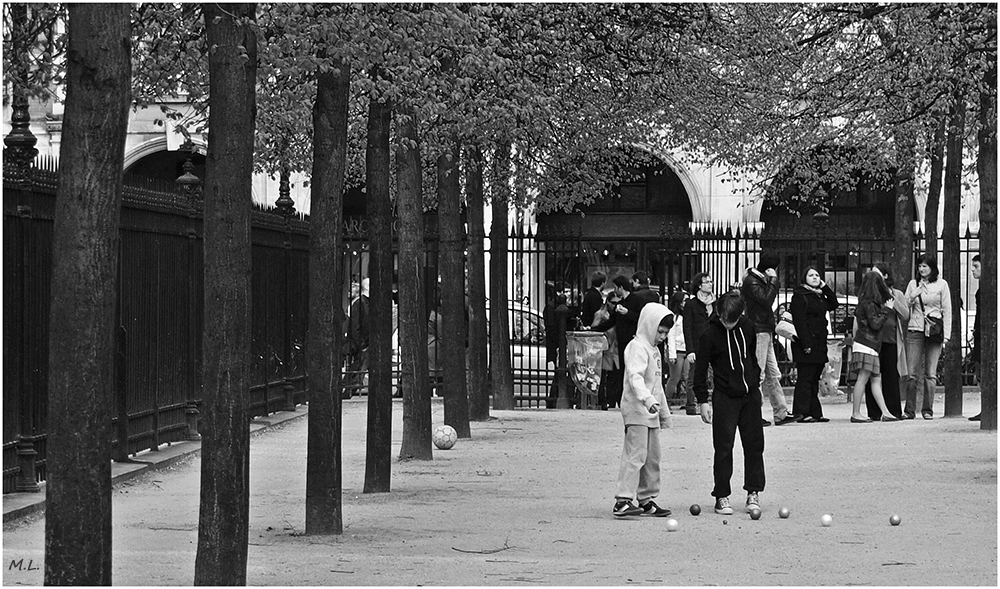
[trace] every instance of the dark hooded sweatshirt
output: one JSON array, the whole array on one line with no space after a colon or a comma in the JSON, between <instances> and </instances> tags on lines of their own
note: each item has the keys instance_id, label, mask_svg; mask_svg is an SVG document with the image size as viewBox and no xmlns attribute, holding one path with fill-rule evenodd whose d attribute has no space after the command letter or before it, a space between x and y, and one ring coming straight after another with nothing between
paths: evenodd
<instances>
[{"instance_id":1,"label":"dark hooded sweatshirt","mask_svg":"<svg viewBox=\"0 0 1000 589\"><path fill-rule=\"evenodd\" d=\"M699 404L707 402L708 396L707 376L709 364L713 369L715 395L723 394L733 398L740 398L759 390L760 372L756 358L756 337L754 325L746 316L741 316L732 330L727 330L717 315L713 315L709 321L709 325L700 339L696 354L694 381L694 391Z\"/></svg>"}]
</instances>

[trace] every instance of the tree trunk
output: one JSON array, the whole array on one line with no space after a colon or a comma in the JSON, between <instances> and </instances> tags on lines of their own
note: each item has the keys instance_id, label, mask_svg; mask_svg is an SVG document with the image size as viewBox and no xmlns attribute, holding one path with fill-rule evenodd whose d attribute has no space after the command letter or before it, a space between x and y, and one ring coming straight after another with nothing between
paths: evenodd
<instances>
[{"instance_id":1,"label":"tree trunk","mask_svg":"<svg viewBox=\"0 0 1000 589\"><path fill-rule=\"evenodd\" d=\"M945 186L943 236L943 257L940 274L949 284L952 306L952 325L943 326L950 339L943 352L943 383L945 390L944 416L962 416L962 377L961 373L962 327L961 316L962 310L961 287L962 272L960 256L959 230L961 202L963 142L965 129L965 105L964 96L956 94L956 101L949 124L946 147L947 157L944 182Z\"/></svg>"},{"instance_id":2,"label":"tree trunk","mask_svg":"<svg viewBox=\"0 0 1000 589\"><path fill-rule=\"evenodd\" d=\"M307 339L307 368L309 388L309 415L307 441L306 492L306 533L311 535L342 534L342 416L341 383L342 351L344 339L342 220L344 177L346 166L350 65L340 62L339 68L319 74L313 113L313 166L311 180L309 279L309 325Z\"/></svg>"},{"instance_id":3,"label":"tree trunk","mask_svg":"<svg viewBox=\"0 0 1000 589\"><path fill-rule=\"evenodd\" d=\"M249 412L251 321L251 215L257 50L254 26L256 4L204 4L203 9L208 44L216 50L209 53L209 135L204 198L204 314L203 342L204 398L201 462L201 486L199 528L194 583L198 585L246 585L249 509Z\"/></svg>"},{"instance_id":4,"label":"tree trunk","mask_svg":"<svg viewBox=\"0 0 1000 589\"><path fill-rule=\"evenodd\" d=\"M48 419L44 581L46 585L112 585L112 504L111 477L115 316L119 227L125 142L131 93L130 14L129 5L70 4L66 107L54 222L49 345ZM34 472L25 475L34 480Z\"/></svg>"},{"instance_id":5,"label":"tree trunk","mask_svg":"<svg viewBox=\"0 0 1000 589\"><path fill-rule=\"evenodd\" d=\"M484 238L484 216L483 157L481 148L476 144L470 149L466 175L467 221L469 229L468 259L469 323L469 345L468 349L469 363L468 381L469 401L469 415L471 420L480 421L489 420L489 400L487 328Z\"/></svg>"},{"instance_id":6,"label":"tree trunk","mask_svg":"<svg viewBox=\"0 0 1000 589\"><path fill-rule=\"evenodd\" d=\"M456 142L451 144L437 158L437 187L440 230L441 286L441 310L443 318L443 333L440 338L439 358L443 358L444 422L455 429L459 438L471 438L469 421L465 358L467 336L465 291L464 256L465 238L461 217L461 197L458 160L460 153Z\"/></svg>"},{"instance_id":7,"label":"tree trunk","mask_svg":"<svg viewBox=\"0 0 1000 589\"><path fill-rule=\"evenodd\" d=\"M978 136L979 149L977 165L980 191L980 228L979 233L981 264L984 270L980 286L980 307L976 310L980 317L981 332L979 344L982 358L980 379L981 401L981 430L997 430L997 365L995 361L997 354L997 235L997 130L996 123L997 103L996 90L997 86L996 53L992 52L982 86L987 90L981 93L979 115L981 126Z\"/></svg>"},{"instance_id":8,"label":"tree trunk","mask_svg":"<svg viewBox=\"0 0 1000 589\"><path fill-rule=\"evenodd\" d=\"M895 137L897 148L897 173L895 183L895 238L893 264L892 270L897 284L905 285L914 275L913 261L914 181L914 143L905 130L896 130Z\"/></svg>"},{"instance_id":9,"label":"tree trunk","mask_svg":"<svg viewBox=\"0 0 1000 589\"><path fill-rule=\"evenodd\" d=\"M508 210L510 199L510 166L511 146L509 142L503 142L495 151L491 168L492 220L490 238L491 243L490 320L490 371L494 410L510 410L515 408L511 362L511 354L508 306Z\"/></svg>"},{"instance_id":10,"label":"tree trunk","mask_svg":"<svg viewBox=\"0 0 1000 589\"><path fill-rule=\"evenodd\" d=\"M399 300L398 319L399 323L400 369L399 383L403 397L403 426L400 459L432 460L431 437L431 397L428 366L426 296L424 289L423 271L424 239L421 154L418 139L416 114L412 108L401 110L397 126L400 139L396 155L397 175L397 205L399 221L399 270L398 274Z\"/></svg>"},{"instance_id":11,"label":"tree trunk","mask_svg":"<svg viewBox=\"0 0 1000 589\"><path fill-rule=\"evenodd\" d=\"M368 405L367 452L364 493L390 492L391 468L392 397L391 366L393 246L392 241L392 207L389 184L390 164L389 146L392 105L372 98L369 107L366 165L367 208L369 227L368 238L370 250L369 274L370 284L369 307L370 345L368 353L369 384L368 389Z\"/></svg>"},{"instance_id":12,"label":"tree trunk","mask_svg":"<svg viewBox=\"0 0 1000 589\"><path fill-rule=\"evenodd\" d=\"M946 118L942 116L934 134L931 160L930 181L925 210L925 221L926 253L937 257L938 251L937 243L938 233L938 227L937 223L944 165L944 152L946 136Z\"/></svg>"}]
</instances>

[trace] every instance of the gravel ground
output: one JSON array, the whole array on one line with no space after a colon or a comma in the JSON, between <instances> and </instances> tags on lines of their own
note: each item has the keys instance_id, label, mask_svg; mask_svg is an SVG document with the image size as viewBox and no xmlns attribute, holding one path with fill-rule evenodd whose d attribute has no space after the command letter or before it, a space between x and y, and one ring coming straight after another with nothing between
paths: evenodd
<instances>
[{"instance_id":1,"label":"gravel ground","mask_svg":"<svg viewBox=\"0 0 1000 589\"><path fill-rule=\"evenodd\" d=\"M673 429L663 430L663 491L657 503L673 510L680 529L669 533L666 518L613 518L611 510L622 439L621 418L617 411L532 410L494 411L491 420L472 424L472 436L447 451L435 451L434 461L394 462L391 493L363 494L366 402L359 398L344 403L344 535L303 536L307 417L289 422L253 437L249 585L675 585L928 585L997 585L997 436L962 418L851 425L844 399L824 404L831 422L766 428L767 489L761 495L763 513L759 522L742 513L743 491L733 492L735 515L723 518L712 511L711 430L696 417L675 413ZM195 455L165 470L150 473L114 487L114 583L118 585L189 585L193 583L198 513L199 457ZM42 584L44 514L4 525L4 585ZM401 405L394 405L394 456L401 436ZM733 489L742 487L742 451L737 449ZM966 395L965 415L978 412L979 395ZM434 422L443 421L441 402L435 399ZM831 528L819 524L823 513L834 516ZM687 509L696 502L704 509L696 518ZM781 505L791 509L791 518L778 518ZM903 518L898 528L888 524L893 513ZM21 558L21 570L8 566Z\"/></svg>"}]
</instances>

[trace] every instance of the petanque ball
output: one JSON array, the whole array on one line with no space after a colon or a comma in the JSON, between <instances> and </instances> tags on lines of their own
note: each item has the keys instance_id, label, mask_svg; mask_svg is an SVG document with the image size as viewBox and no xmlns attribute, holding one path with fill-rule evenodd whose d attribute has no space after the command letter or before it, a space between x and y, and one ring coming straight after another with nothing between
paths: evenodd
<instances>
[{"instance_id":1,"label":"petanque ball","mask_svg":"<svg viewBox=\"0 0 1000 589\"><path fill-rule=\"evenodd\" d=\"M452 448L458 440L457 433L454 428L448 425L441 425L434 429L432 436L432 440L435 446L440 449L445 450Z\"/></svg>"},{"instance_id":2,"label":"petanque ball","mask_svg":"<svg viewBox=\"0 0 1000 589\"><path fill-rule=\"evenodd\" d=\"M892 514L889 520L891 525L894 526L898 526L901 522L901 517L897 514Z\"/></svg>"},{"instance_id":3,"label":"petanque ball","mask_svg":"<svg viewBox=\"0 0 1000 589\"><path fill-rule=\"evenodd\" d=\"M671 532L677 531L679 528L679 522L675 519L671 518L666 521L666 526L668 531Z\"/></svg>"},{"instance_id":4,"label":"petanque ball","mask_svg":"<svg viewBox=\"0 0 1000 589\"><path fill-rule=\"evenodd\" d=\"M701 508L699 504L694 504L690 506L689 510L692 515L697 516L701 513Z\"/></svg>"},{"instance_id":5,"label":"petanque ball","mask_svg":"<svg viewBox=\"0 0 1000 589\"><path fill-rule=\"evenodd\" d=\"M831 515L829 514L824 514L821 518L821 522L822 526L826 527L830 527L833 523L833 519Z\"/></svg>"},{"instance_id":6,"label":"petanque ball","mask_svg":"<svg viewBox=\"0 0 1000 589\"><path fill-rule=\"evenodd\" d=\"M785 519L789 517L790 515L790 511L787 507L783 507L781 508L780 508L778 513L779 517Z\"/></svg>"},{"instance_id":7,"label":"petanque ball","mask_svg":"<svg viewBox=\"0 0 1000 589\"><path fill-rule=\"evenodd\" d=\"M759 520L761 516L761 510L759 509L752 509L750 513L750 518L753 520Z\"/></svg>"}]
</instances>

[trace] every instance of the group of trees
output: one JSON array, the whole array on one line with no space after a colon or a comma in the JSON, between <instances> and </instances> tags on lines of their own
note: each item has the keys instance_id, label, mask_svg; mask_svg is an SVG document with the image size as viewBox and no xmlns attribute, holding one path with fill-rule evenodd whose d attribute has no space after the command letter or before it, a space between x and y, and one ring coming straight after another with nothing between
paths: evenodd
<instances>
[{"instance_id":1,"label":"group of trees","mask_svg":"<svg viewBox=\"0 0 1000 589\"><path fill-rule=\"evenodd\" d=\"M772 194L779 179L797 184L797 197L818 208L817 187L849 189L860 173L883 177L897 189L897 275L910 276L914 177L922 161L944 169L946 225L959 202L964 153L976 164L982 198L980 239L985 273L982 308L984 330L995 331L996 5L792 4L407 4L141 5L109 14L106 6L71 6L67 42L50 22L68 15L57 9L5 9L5 88L18 95L44 95L65 69L67 92L59 199L78 208L57 214L56 243L73 242L93 259L65 258L54 270L52 324L71 307L96 309L88 325L62 324L91 335L92 346L61 350L51 380L95 399L108 392L113 299L115 217L116 194L98 192L79 178L120 177L124 139L125 103L147 104L184 91L210 131L205 183L205 338L202 485L196 584L245 584L249 485L246 379L249 355L249 180L252 172L309 174L311 190L308 356L310 408L306 500L306 533L342 533L340 388L342 199L346 187L365 185L369 218L372 339L365 493L390 491L392 402L389 370L393 239L398 239L399 331L404 428L400 458L430 459L431 414L427 372L425 278L423 274L423 212L437 208L441 247L445 421L468 438L470 419L487 419L491 394L495 408L513 408L506 310L505 245L508 207L567 210L607 194L627 164L624 145L643 145L693 154L755 178L761 195ZM46 581L97 584L110 582L110 482L104 480L111 438L100 428L76 432L70 424L50 441ZM483 203L492 203L491 358L486 358ZM983 428L996 428L994 363L983 365ZM53 388L49 419L79 412L79 398ZM97 112L120 123L99 126L109 150L102 158L86 148ZM104 64L118 64L108 73L82 59L100 49ZM820 161L806 156L825 146L849 146ZM91 423L111 423L95 401ZM984 355L995 358L994 338L984 339ZM115 97L115 108L81 95ZM61 487L60 480L85 482L86 489ZM79 508L83 492L100 508ZM80 537L97 521L99 536ZM55 291L69 280L78 288ZM83 123L84 136L68 132Z\"/></svg>"}]
</instances>

